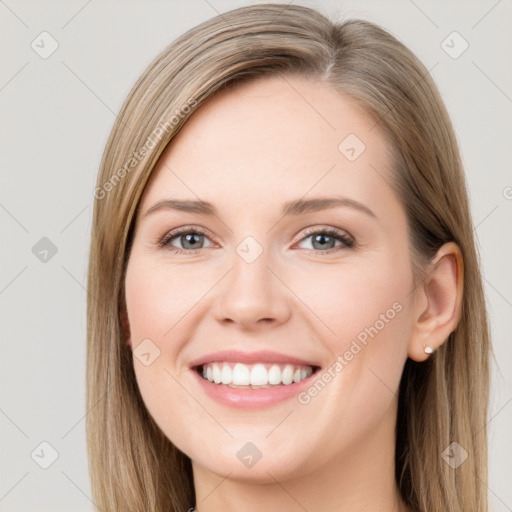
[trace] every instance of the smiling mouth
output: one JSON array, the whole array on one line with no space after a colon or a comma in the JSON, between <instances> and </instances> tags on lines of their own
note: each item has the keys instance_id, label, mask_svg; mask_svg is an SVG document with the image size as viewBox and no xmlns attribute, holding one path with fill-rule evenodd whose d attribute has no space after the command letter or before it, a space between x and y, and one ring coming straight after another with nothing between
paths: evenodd
<instances>
[{"instance_id":1,"label":"smiling mouth","mask_svg":"<svg viewBox=\"0 0 512 512\"><path fill-rule=\"evenodd\" d=\"M307 379L320 368L316 366L289 364L266 363L246 364L238 362L220 361L197 366L195 369L202 378L214 384L223 385L233 388L248 389L258 389L273 388L281 386L289 386Z\"/></svg>"}]
</instances>

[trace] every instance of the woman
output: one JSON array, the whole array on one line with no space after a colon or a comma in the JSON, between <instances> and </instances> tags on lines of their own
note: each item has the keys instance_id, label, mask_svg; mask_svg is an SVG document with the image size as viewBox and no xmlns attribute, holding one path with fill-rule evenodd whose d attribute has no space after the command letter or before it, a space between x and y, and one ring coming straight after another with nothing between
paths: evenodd
<instances>
[{"instance_id":1,"label":"woman","mask_svg":"<svg viewBox=\"0 0 512 512\"><path fill-rule=\"evenodd\" d=\"M488 364L490 347L486 312L463 171L454 132L437 88L419 60L385 30L359 19L335 24L311 8L268 4L235 9L191 29L160 54L139 79L124 104L107 143L97 183L89 268L87 432L93 496L100 510L144 511L213 510L486 511Z\"/></svg>"}]
</instances>

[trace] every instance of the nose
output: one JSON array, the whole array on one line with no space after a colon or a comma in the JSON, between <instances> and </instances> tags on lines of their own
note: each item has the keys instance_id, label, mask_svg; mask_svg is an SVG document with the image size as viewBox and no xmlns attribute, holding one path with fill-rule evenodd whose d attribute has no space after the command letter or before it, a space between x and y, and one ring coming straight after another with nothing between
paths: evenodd
<instances>
[{"instance_id":1,"label":"nose","mask_svg":"<svg viewBox=\"0 0 512 512\"><path fill-rule=\"evenodd\" d=\"M234 254L232 269L219 285L219 292L215 305L215 316L218 321L225 324L235 324L245 330L258 330L267 326L274 327L287 321L291 313L290 291L277 276L267 252L263 252L256 260L249 263L236 253Z\"/></svg>"}]
</instances>

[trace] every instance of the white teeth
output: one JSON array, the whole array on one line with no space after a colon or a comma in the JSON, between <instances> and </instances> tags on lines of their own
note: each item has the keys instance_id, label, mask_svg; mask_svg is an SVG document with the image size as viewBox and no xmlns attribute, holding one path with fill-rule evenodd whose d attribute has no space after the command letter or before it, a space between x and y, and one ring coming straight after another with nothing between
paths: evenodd
<instances>
[{"instance_id":1,"label":"white teeth","mask_svg":"<svg viewBox=\"0 0 512 512\"><path fill-rule=\"evenodd\" d=\"M277 385L281 383L281 370L278 365L274 365L269 369L268 376L268 383L272 385Z\"/></svg>"},{"instance_id":2,"label":"white teeth","mask_svg":"<svg viewBox=\"0 0 512 512\"><path fill-rule=\"evenodd\" d=\"M239 385L250 385L250 371L249 367L245 365L237 362L234 366L232 374L232 384Z\"/></svg>"},{"instance_id":3,"label":"white teeth","mask_svg":"<svg viewBox=\"0 0 512 512\"><path fill-rule=\"evenodd\" d=\"M202 376L207 380L216 384L221 384L228 385L232 387L246 387L253 388L270 387L280 385L288 385L299 382L310 376L313 372L312 366L300 366L288 364L284 365L259 363L252 365L247 365L242 363L220 362L206 364L202 368Z\"/></svg>"},{"instance_id":4,"label":"white teeth","mask_svg":"<svg viewBox=\"0 0 512 512\"><path fill-rule=\"evenodd\" d=\"M261 364L257 364L252 367L251 373L250 384L254 386L264 385L268 384L268 373L265 367Z\"/></svg>"},{"instance_id":5,"label":"white teeth","mask_svg":"<svg viewBox=\"0 0 512 512\"><path fill-rule=\"evenodd\" d=\"M292 384L293 380L293 367L290 365L286 365L282 373L282 383L286 385Z\"/></svg>"},{"instance_id":6,"label":"white teeth","mask_svg":"<svg viewBox=\"0 0 512 512\"><path fill-rule=\"evenodd\" d=\"M230 366L228 365L223 365L221 373L221 380L222 384L227 384L231 383L233 379L232 374L232 370Z\"/></svg>"},{"instance_id":7,"label":"white teeth","mask_svg":"<svg viewBox=\"0 0 512 512\"><path fill-rule=\"evenodd\" d=\"M213 380L216 384L220 383L222 379L221 375L221 371L218 365L214 363L212 367L213 373Z\"/></svg>"}]
</instances>

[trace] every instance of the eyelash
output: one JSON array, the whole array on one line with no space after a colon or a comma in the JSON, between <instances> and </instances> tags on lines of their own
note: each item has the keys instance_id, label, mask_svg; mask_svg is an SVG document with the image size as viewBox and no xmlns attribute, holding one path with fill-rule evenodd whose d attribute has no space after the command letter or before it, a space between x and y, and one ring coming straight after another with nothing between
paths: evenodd
<instances>
[{"instance_id":1,"label":"eyelash","mask_svg":"<svg viewBox=\"0 0 512 512\"><path fill-rule=\"evenodd\" d=\"M301 242L315 234L323 234L334 238L342 242L343 246L335 247L324 251L311 249L306 249L307 253L316 255L331 254L343 249L347 249L355 247L355 241L349 236L345 235L342 231L332 227L320 228L307 228L304 235L297 243ZM161 248L166 248L176 254L182 254L193 255L202 249L188 250L181 249L169 245L171 241L184 234L190 234L203 235L207 236L207 231L202 228L196 227L184 227L173 231L165 235L157 244Z\"/></svg>"}]
</instances>

